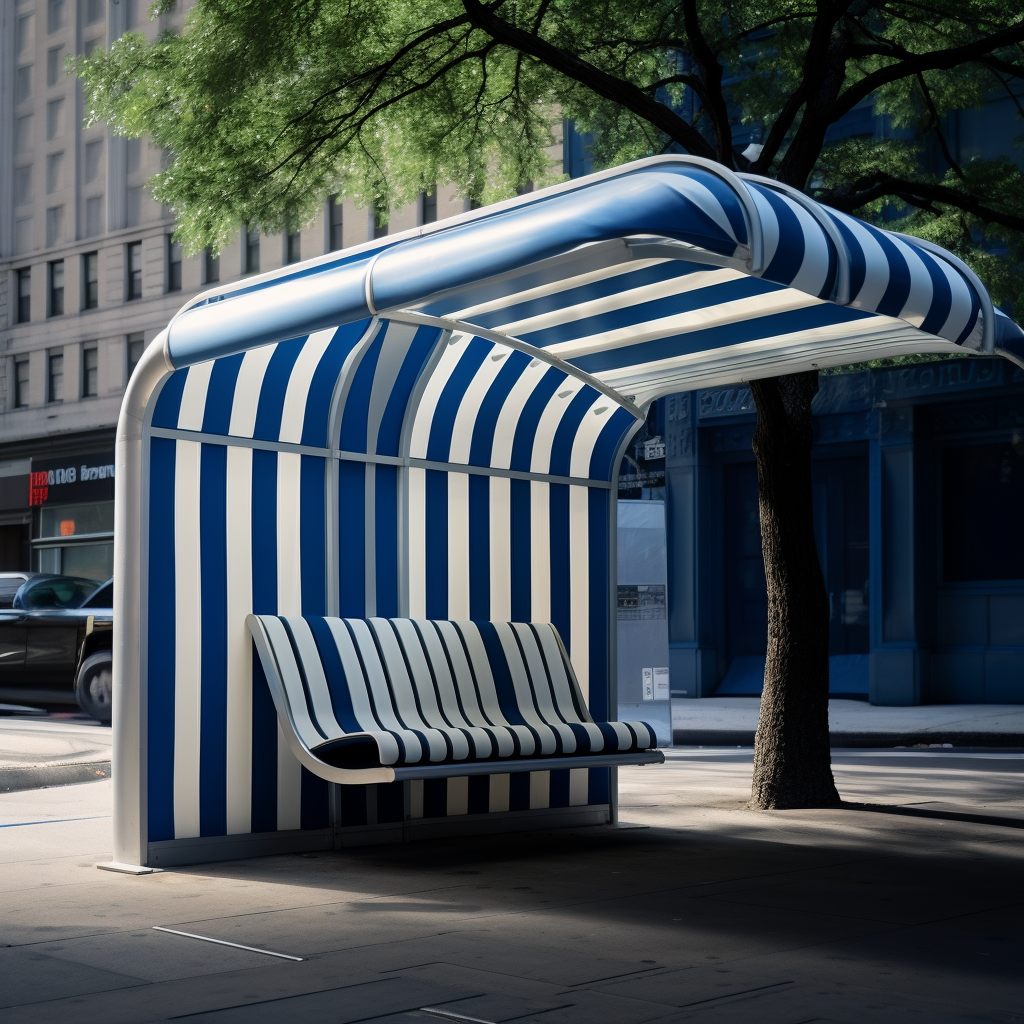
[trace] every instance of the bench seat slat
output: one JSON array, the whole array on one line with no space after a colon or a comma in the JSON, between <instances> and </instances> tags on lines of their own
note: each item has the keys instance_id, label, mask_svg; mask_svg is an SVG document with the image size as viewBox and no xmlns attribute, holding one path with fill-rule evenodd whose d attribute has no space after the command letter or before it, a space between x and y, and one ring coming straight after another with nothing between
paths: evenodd
<instances>
[{"instance_id":1,"label":"bench seat slat","mask_svg":"<svg viewBox=\"0 0 1024 1024\"><path fill-rule=\"evenodd\" d=\"M549 624L250 615L247 620L289 745L305 767L331 781L357 784L415 778L616 764L661 763L652 729L644 723L595 722L590 714L556 630Z\"/></svg>"},{"instance_id":2,"label":"bench seat slat","mask_svg":"<svg viewBox=\"0 0 1024 1024\"><path fill-rule=\"evenodd\" d=\"M480 725L480 717L470 720L460 699L446 649L437 630L435 623L424 620L420 621L408 620L420 639L435 682L440 703L448 719L457 727L465 730L473 743L473 755L479 759L487 759L498 751L493 733Z\"/></svg>"},{"instance_id":3,"label":"bench seat slat","mask_svg":"<svg viewBox=\"0 0 1024 1024\"><path fill-rule=\"evenodd\" d=\"M513 735L518 745L517 753L521 756L528 757L537 753L537 738L525 723L518 709L511 707L507 716L500 700L486 649L475 622L457 622L452 624L464 642L484 709L491 721L502 725ZM519 720L509 721L508 717Z\"/></svg>"}]
</instances>

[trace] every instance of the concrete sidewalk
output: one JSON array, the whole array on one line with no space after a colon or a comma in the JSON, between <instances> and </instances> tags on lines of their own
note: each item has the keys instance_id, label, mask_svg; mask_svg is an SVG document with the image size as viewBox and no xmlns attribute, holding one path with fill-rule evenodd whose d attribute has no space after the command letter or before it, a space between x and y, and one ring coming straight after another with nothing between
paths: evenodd
<instances>
[{"instance_id":1,"label":"concrete sidewalk","mask_svg":"<svg viewBox=\"0 0 1024 1024\"><path fill-rule=\"evenodd\" d=\"M822 811L754 812L744 809L750 783L750 751L672 751L663 767L621 769L621 817L635 825L419 843L205 865L137 877L95 870L109 855L110 781L0 797L0 1018L7 1024L136 1024L173 1019L205 1024L426 1024L431 1021L533 1024L796 1024L938 1024L1021 1021L1024 996L1020 915L1024 830L996 825L908 816L903 809L927 800L1021 805L1023 758L1018 755L856 751L836 757L837 785L858 807Z\"/></svg>"},{"instance_id":2,"label":"concrete sidewalk","mask_svg":"<svg viewBox=\"0 0 1024 1024\"><path fill-rule=\"evenodd\" d=\"M66 714L45 716L27 716L17 715L0 717L0 793L5 793L86 782L111 777L112 729L81 715Z\"/></svg>"},{"instance_id":3,"label":"concrete sidewalk","mask_svg":"<svg viewBox=\"0 0 1024 1024\"><path fill-rule=\"evenodd\" d=\"M1019 748L1024 747L1024 705L930 705L906 707L882 707L855 700L829 700L830 743L834 748L865 747L874 748L925 745ZM692 700L676 699L672 701L673 740L676 745L718 745L749 746L753 744L760 705L760 697L712 697Z\"/></svg>"}]
</instances>

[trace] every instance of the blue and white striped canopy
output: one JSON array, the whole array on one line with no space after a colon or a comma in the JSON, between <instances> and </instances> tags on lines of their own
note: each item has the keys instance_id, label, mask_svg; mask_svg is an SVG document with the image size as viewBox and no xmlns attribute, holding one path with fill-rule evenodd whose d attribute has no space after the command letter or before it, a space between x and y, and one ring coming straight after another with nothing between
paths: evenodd
<instances>
[{"instance_id":1,"label":"blue and white striped canopy","mask_svg":"<svg viewBox=\"0 0 1024 1024\"><path fill-rule=\"evenodd\" d=\"M118 433L117 621L122 624L115 656L116 706L124 707L116 784L128 786L135 757L139 792L119 800L116 825L121 859L145 858L145 844L323 827L329 819L326 786L303 769L281 739L244 623L248 614L553 622L596 720L614 718L613 639L615 480L621 453L652 399L672 392L909 352L991 352L1020 343L1021 331L995 311L978 278L950 253L823 208L793 190L688 157L661 157L599 174L208 292L180 311L132 377ZM489 813L574 804L608 804L608 777L550 773L522 790L495 782L476 806Z\"/></svg>"},{"instance_id":2,"label":"blue and white striped canopy","mask_svg":"<svg viewBox=\"0 0 1024 1024\"><path fill-rule=\"evenodd\" d=\"M1015 326L996 316L984 287L962 262L934 245L873 227L768 180L733 173L696 158L661 157L576 181L328 257L201 299L173 320L169 334L170 357L176 366L371 316L435 323L517 348L639 404L672 391L910 352L965 350L992 353L997 336L1021 335Z\"/></svg>"}]
</instances>

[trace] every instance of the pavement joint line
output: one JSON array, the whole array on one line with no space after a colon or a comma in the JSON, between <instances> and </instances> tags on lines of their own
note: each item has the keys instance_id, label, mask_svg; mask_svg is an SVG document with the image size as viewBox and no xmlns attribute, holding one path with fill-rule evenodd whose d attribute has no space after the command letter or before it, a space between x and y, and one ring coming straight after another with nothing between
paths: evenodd
<instances>
[{"instance_id":1,"label":"pavement joint line","mask_svg":"<svg viewBox=\"0 0 1024 1024\"><path fill-rule=\"evenodd\" d=\"M419 1011L439 1018L456 1022L465 1022L465 1024L494 1024L494 1022L486 1021L482 1019L455 1012L433 1007L420 1007Z\"/></svg>"},{"instance_id":2,"label":"pavement joint line","mask_svg":"<svg viewBox=\"0 0 1024 1024\"><path fill-rule=\"evenodd\" d=\"M154 930L235 948L271 956L295 962L303 962L304 958L281 953L219 939L159 926L152 926Z\"/></svg>"},{"instance_id":3,"label":"pavement joint line","mask_svg":"<svg viewBox=\"0 0 1024 1024\"><path fill-rule=\"evenodd\" d=\"M7 823L0 823L0 828L19 827L42 824L62 823L87 820L92 820L109 819L112 815L98 815L94 816L77 817L60 819L44 819L35 821L31 821Z\"/></svg>"}]
</instances>

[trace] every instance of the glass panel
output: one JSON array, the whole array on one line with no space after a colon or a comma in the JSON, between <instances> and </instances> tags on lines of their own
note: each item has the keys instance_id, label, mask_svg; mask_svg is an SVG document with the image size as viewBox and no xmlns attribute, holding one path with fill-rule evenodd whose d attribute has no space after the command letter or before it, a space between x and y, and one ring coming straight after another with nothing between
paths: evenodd
<instances>
[{"instance_id":1,"label":"glass panel","mask_svg":"<svg viewBox=\"0 0 1024 1024\"><path fill-rule=\"evenodd\" d=\"M112 532L114 527L114 502L101 502L97 503L46 507L41 508L40 531L41 538Z\"/></svg>"},{"instance_id":2,"label":"glass panel","mask_svg":"<svg viewBox=\"0 0 1024 1024\"><path fill-rule=\"evenodd\" d=\"M46 245L49 247L61 240L63 232L63 221L64 207L62 205L46 209Z\"/></svg>"},{"instance_id":3,"label":"glass panel","mask_svg":"<svg viewBox=\"0 0 1024 1024\"><path fill-rule=\"evenodd\" d=\"M103 196L96 196L87 199L86 204L86 236L91 237L103 233Z\"/></svg>"},{"instance_id":4,"label":"glass panel","mask_svg":"<svg viewBox=\"0 0 1024 1024\"><path fill-rule=\"evenodd\" d=\"M18 321L23 323L31 320L31 268L24 268L17 271L18 285Z\"/></svg>"},{"instance_id":5,"label":"glass panel","mask_svg":"<svg viewBox=\"0 0 1024 1024\"><path fill-rule=\"evenodd\" d=\"M50 608L78 608L96 589L94 582L103 582L94 577L84 577L68 569L69 561L76 561L69 555L74 549L66 548L61 550L61 560L65 569L64 575L71 578L53 580L40 578L33 585L26 585L18 601L27 610ZM88 553L82 558L77 559L81 564L93 569L103 569L102 555ZM110 547L112 564L112 544L110 545L91 545L83 546L83 550L95 547Z\"/></svg>"},{"instance_id":6,"label":"glass panel","mask_svg":"<svg viewBox=\"0 0 1024 1024\"><path fill-rule=\"evenodd\" d=\"M32 198L32 165L20 167L15 170L14 186L15 202L17 206L31 202Z\"/></svg>"},{"instance_id":7,"label":"glass panel","mask_svg":"<svg viewBox=\"0 0 1024 1024\"><path fill-rule=\"evenodd\" d=\"M30 99L32 92L32 79L33 65L29 64L18 68L16 72L15 89L15 103L20 104Z\"/></svg>"},{"instance_id":8,"label":"glass panel","mask_svg":"<svg viewBox=\"0 0 1024 1024\"><path fill-rule=\"evenodd\" d=\"M95 397L98 393L98 351L96 347L83 348L83 397Z\"/></svg>"},{"instance_id":9,"label":"glass panel","mask_svg":"<svg viewBox=\"0 0 1024 1024\"><path fill-rule=\"evenodd\" d=\"M43 548L38 553L38 572L60 574L60 562L61 548Z\"/></svg>"},{"instance_id":10,"label":"glass panel","mask_svg":"<svg viewBox=\"0 0 1024 1024\"><path fill-rule=\"evenodd\" d=\"M46 190L47 194L52 194L60 189L63 184L63 152L49 154L46 159Z\"/></svg>"},{"instance_id":11,"label":"glass panel","mask_svg":"<svg viewBox=\"0 0 1024 1024\"><path fill-rule=\"evenodd\" d=\"M47 56L47 82L48 86L56 85L62 74L63 70L63 46L58 46L49 50Z\"/></svg>"},{"instance_id":12,"label":"glass panel","mask_svg":"<svg viewBox=\"0 0 1024 1024\"><path fill-rule=\"evenodd\" d=\"M62 550L62 565L64 574L82 577L100 582L104 582L112 576L113 564L113 543L66 546ZM91 594L91 588L86 594Z\"/></svg>"},{"instance_id":13,"label":"glass panel","mask_svg":"<svg viewBox=\"0 0 1024 1024\"><path fill-rule=\"evenodd\" d=\"M145 347L144 335L141 332L127 336L127 377L130 379L143 354Z\"/></svg>"},{"instance_id":14,"label":"glass panel","mask_svg":"<svg viewBox=\"0 0 1024 1024\"><path fill-rule=\"evenodd\" d=\"M211 250L207 249L204 252L204 284L218 283L220 279L220 259L218 255L213 254Z\"/></svg>"},{"instance_id":15,"label":"glass panel","mask_svg":"<svg viewBox=\"0 0 1024 1024\"><path fill-rule=\"evenodd\" d=\"M1024 434L1015 434L1007 442L946 448L942 456L943 577L948 582L1024 579L1024 531L1013 527L996 532L978 527L985 522L1012 524L1018 521L1024 504Z\"/></svg>"},{"instance_id":16,"label":"glass panel","mask_svg":"<svg viewBox=\"0 0 1024 1024\"><path fill-rule=\"evenodd\" d=\"M50 263L50 316L62 315L64 311L64 260Z\"/></svg>"},{"instance_id":17,"label":"glass panel","mask_svg":"<svg viewBox=\"0 0 1024 1024\"><path fill-rule=\"evenodd\" d=\"M94 252L83 255L83 276L84 280L83 299L83 308L88 309L96 308L98 304L98 254Z\"/></svg>"},{"instance_id":18,"label":"glass panel","mask_svg":"<svg viewBox=\"0 0 1024 1024\"><path fill-rule=\"evenodd\" d=\"M32 136L33 114L27 114L18 118L15 123L15 142L14 144L16 153L26 153L30 151L32 142Z\"/></svg>"},{"instance_id":19,"label":"glass panel","mask_svg":"<svg viewBox=\"0 0 1024 1024\"><path fill-rule=\"evenodd\" d=\"M16 361L15 368L15 405L20 408L28 406L29 374L29 361L26 359Z\"/></svg>"},{"instance_id":20,"label":"glass panel","mask_svg":"<svg viewBox=\"0 0 1024 1024\"><path fill-rule=\"evenodd\" d=\"M168 291L177 291L182 289L182 256L180 244L168 235L168 281L167 285Z\"/></svg>"},{"instance_id":21,"label":"glass panel","mask_svg":"<svg viewBox=\"0 0 1024 1024\"><path fill-rule=\"evenodd\" d=\"M103 140L96 140L87 143L85 147L85 182L90 183L99 177L103 151Z\"/></svg>"},{"instance_id":22,"label":"glass panel","mask_svg":"<svg viewBox=\"0 0 1024 1024\"><path fill-rule=\"evenodd\" d=\"M46 136L49 141L55 138L62 132L63 113L64 103L63 99L56 99L48 103L46 109Z\"/></svg>"},{"instance_id":23,"label":"glass panel","mask_svg":"<svg viewBox=\"0 0 1024 1024\"><path fill-rule=\"evenodd\" d=\"M63 398L63 354L50 354L49 359L49 389L48 402L61 402Z\"/></svg>"},{"instance_id":24,"label":"glass panel","mask_svg":"<svg viewBox=\"0 0 1024 1024\"><path fill-rule=\"evenodd\" d=\"M330 233L329 244L331 252L343 248L343 208L342 201L336 196L329 199L329 227Z\"/></svg>"}]
</instances>

